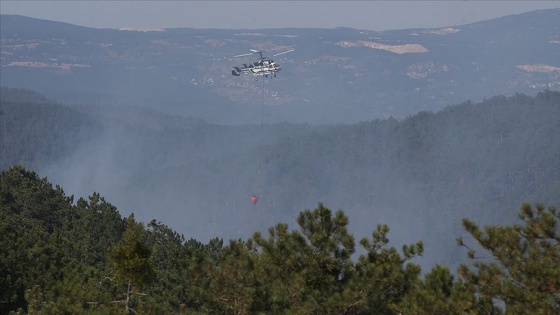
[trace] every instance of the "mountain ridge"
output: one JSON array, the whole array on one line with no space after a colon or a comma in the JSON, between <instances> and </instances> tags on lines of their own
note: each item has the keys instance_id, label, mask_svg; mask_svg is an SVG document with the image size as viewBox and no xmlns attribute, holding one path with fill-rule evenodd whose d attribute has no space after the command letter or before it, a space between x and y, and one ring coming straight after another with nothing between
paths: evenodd
<instances>
[{"instance_id":1,"label":"mountain ridge","mask_svg":"<svg viewBox=\"0 0 560 315\"><path fill-rule=\"evenodd\" d=\"M1 40L2 46L2 83L7 86L33 89L57 101L76 103L141 105L165 112L226 124L252 123L259 120L262 106L266 108L267 120L316 123L343 123L390 117L403 117L424 110L438 110L448 105L470 100L477 101L496 95L533 94L546 88L556 90L560 87L560 28L557 22L560 17L560 8L536 11L458 26L425 29L421 28L390 31L367 31L350 28L316 29L283 28L279 29L244 30L169 28L162 32L121 31L114 29L96 29L18 16L2 16ZM250 57L232 58L255 48L271 53L295 46L296 52L276 58L283 68L275 80L255 81L249 77L234 78L230 75L231 67L253 61Z\"/></svg>"}]
</instances>

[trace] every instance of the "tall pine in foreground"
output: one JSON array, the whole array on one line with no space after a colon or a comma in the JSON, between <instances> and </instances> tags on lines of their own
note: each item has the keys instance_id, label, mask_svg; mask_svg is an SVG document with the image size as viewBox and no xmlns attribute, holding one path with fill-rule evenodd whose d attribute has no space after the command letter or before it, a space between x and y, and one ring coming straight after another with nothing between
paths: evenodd
<instances>
[{"instance_id":1,"label":"tall pine in foreground","mask_svg":"<svg viewBox=\"0 0 560 315\"><path fill-rule=\"evenodd\" d=\"M341 296L345 286L352 274L353 264L349 257L355 252L354 236L347 231L348 218L342 211L338 211L333 215L331 210L325 207L320 203L315 210L306 210L299 214L297 222L300 227L299 231L288 231L288 224L279 224L269 230L269 237L265 238L259 233L255 233L252 239L254 250L258 253L259 265L257 272L261 274L269 301L267 305L273 312L286 311L297 313L319 313L323 314L338 313L340 309L344 308Z\"/></svg>"},{"instance_id":2,"label":"tall pine in foreground","mask_svg":"<svg viewBox=\"0 0 560 315\"><path fill-rule=\"evenodd\" d=\"M475 260L473 267L462 265L459 271L466 281L474 285L481 296L502 301L508 314L528 314L551 315L560 313L560 227L559 222L560 216L555 207L546 208L538 203L535 208L528 204L524 204L519 216L523 223L510 226L488 226L482 229L472 221L467 219L463 219L463 225L485 252L490 253L491 259L482 259L482 254L469 247L469 257ZM469 246L460 238L459 245Z\"/></svg>"},{"instance_id":3,"label":"tall pine in foreground","mask_svg":"<svg viewBox=\"0 0 560 315\"><path fill-rule=\"evenodd\" d=\"M121 288L123 299L112 302L124 304L127 313L136 313L135 307L141 303L140 297L146 295L143 291L144 287L153 281L154 272L150 258L152 253L147 244L146 237L146 231L143 224L135 221L133 213L126 219L126 228L122 242L111 249L109 255L112 264L117 286Z\"/></svg>"}]
</instances>

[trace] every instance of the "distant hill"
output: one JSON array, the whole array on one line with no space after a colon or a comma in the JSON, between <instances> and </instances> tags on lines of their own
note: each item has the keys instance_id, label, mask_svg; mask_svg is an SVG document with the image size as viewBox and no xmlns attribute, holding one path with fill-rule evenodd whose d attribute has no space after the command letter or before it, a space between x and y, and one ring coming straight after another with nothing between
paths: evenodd
<instances>
[{"instance_id":1,"label":"distant hill","mask_svg":"<svg viewBox=\"0 0 560 315\"><path fill-rule=\"evenodd\" d=\"M296 28L252 30L198 29L179 28L156 31L142 31L86 28L64 23L3 14L0 21L2 85L17 88L33 89L54 100L67 103L137 105L151 108L170 114L178 114L224 124L257 123L261 121L261 105L265 105L265 119L269 122L347 123L389 117L405 117L423 110L437 111L448 105L471 100L476 102L496 95L533 94L544 89L558 90L560 86L560 9L550 9L509 16L471 24L430 29L415 29L379 32L347 28L323 29L300 29ZM235 58L231 56L249 52L250 48L263 50L270 55L293 47L297 51L274 58L283 68L276 79L255 81L251 78L230 76L231 67L253 61L251 57Z\"/></svg>"}]
</instances>

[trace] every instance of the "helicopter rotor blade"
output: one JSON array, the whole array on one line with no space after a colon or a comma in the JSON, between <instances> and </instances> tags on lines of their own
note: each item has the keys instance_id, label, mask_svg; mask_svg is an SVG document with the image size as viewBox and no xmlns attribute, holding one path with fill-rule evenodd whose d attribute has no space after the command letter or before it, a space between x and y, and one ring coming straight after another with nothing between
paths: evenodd
<instances>
[{"instance_id":1,"label":"helicopter rotor blade","mask_svg":"<svg viewBox=\"0 0 560 315\"><path fill-rule=\"evenodd\" d=\"M255 53L246 53L248 54L244 54L233 56L234 57L239 57L252 55Z\"/></svg>"},{"instance_id":2,"label":"helicopter rotor blade","mask_svg":"<svg viewBox=\"0 0 560 315\"><path fill-rule=\"evenodd\" d=\"M262 52L258 50L253 49L249 49L253 52L251 53L243 54L234 56L232 57L237 57L248 56L253 55L258 53L259 54L260 54L262 60Z\"/></svg>"},{"instance_id":3,"label":"helicopter rotor blade","mask_svg":"<svg viewBox=\"0 0 560 315\"><path fill-rule=\"evenodd\" d=\"M273 55L274 56L276 56L288 53L295 51L295 49L293 49L283 52Z\"/></svg>"}]
</instances>

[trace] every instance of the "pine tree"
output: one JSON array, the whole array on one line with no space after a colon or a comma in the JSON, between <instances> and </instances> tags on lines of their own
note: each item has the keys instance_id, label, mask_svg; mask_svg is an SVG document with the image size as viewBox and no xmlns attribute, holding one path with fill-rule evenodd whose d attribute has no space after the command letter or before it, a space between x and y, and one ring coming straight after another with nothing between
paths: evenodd
<instances>
[{"instance_id":1,"label":"pine tree","mask_svg":"<svg viewBox=\"0 0 560 315\"><path fill-rule=\"evenodd\" d=\"M463 239L458 239L459 244L469 249L469 257L475 260L473 267L462 265L459 270L461 276L469 283L475 286L478 292L486 298L502 301L508 314L540 314L544 315L560 313L560 246L560 237L559 214L553 206L545 210L545 206L538 204L534 210L529 204L523 204L519 217L523 223L510 226L488 226L481 230L474 222L467 219L463 219L463 226L485 251L489 252L491 258L483 259L482 254L467 246Z\"/></svg>"},{"instance_id":2,"label":"pine tree","mask_svg":"<svg viewBox=\"0 0 560 315\"><path fill-rule=\"evenodd\" d=\"M479 297L476 293L475 287L471 284L460 280L456 280L447 267L436 265L424 278L422 281L418 281L415 285L404 297L402 302L398 303L397 309L403 314L415 315L430 314L444 314L453 315L500 314L499 310L493 307L491 300Z\"/></svg>"},{"instance_id":3,"label":"pine tree","mask_svg":"<svg viewBox=\"0 0 560 315\"><path fill-rule=\"evenodd\" d=\"M150 258L151 254L151 250L146 244L145 236L146 232L142 223L136 223L133 213L126 219L126 228L122 242L111 250L109 255L112 263L116 278L116 283L124 285L124 300L116 301L123 303L127 312L134 312L133 306L137 305L135 297L144 295L143 288L153 280L153 268Z\"/></svg>"},{"instance_id":4,"label":"pine tree","mask_svg":"<svg viewBox=\"0 0 560 315\"><path fill-rule=\"evenodd\" d=\"M360 256L355 268L355 273L344 295L346 303L347 313L356 314L396 314L401 313L396 306L411 289L413 285L417 280L421 270L419 266L410 262L412 258L423 254L423 244L420 240L415 244L403 245L402 255L393 247L388 247L389 239L388 240L389 226L379 224L372 233L372 239L363 238L360 243L368 252Z\"/></svg>"},{"instance_id":5,"label":"pine tree","mask_svg":"<svg viewBox=\"0 0 560 315\"><path fill-rule=\"evenodd\" d=\"M264 280L263 287L267 290L270 301L268 305L271 311L288 311L292 313L319 313L323 314L338 313L341 300L340 294L351 273L352 265L350 257L354 251L354 237L347 231L348 219L342 210L333 215L331 210L325 207L320 203L314 211L306 210L299 214L297 221L301 230L289 232L287 224L279 224L269 230L269 236L267 240L258 232L253 237L254 249L260 253L258 274Z\"/></svg>"}]
</instances>

